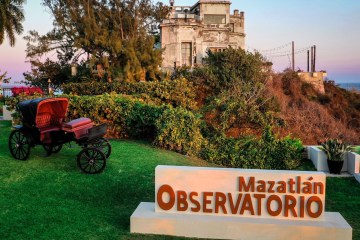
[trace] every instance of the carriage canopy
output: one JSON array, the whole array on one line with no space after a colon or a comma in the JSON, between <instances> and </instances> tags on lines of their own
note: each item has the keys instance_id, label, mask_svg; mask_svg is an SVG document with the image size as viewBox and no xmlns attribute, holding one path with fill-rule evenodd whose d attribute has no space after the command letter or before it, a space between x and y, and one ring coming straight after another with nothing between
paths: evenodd
<instances>
[{"instance_id":1,"label":"carriage canopy","mask_svg":"<svg viewBox=\"0 0 360 240\"><path fill-rule=\"evenodd\" d=\"M32 127L43 128L56 125L60 125L66 115L68 107L68 98L38 98L21 102L18 104L18 108L22 115L23 124L25 124Z\"/></svg>"}]
</instances>

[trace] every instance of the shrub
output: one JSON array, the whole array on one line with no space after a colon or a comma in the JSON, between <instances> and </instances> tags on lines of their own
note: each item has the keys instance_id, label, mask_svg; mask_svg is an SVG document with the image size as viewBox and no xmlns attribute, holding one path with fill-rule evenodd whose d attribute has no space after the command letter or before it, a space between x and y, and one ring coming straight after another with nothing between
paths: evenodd
<instances>
[{"instance_id":1,"label":"shrub","mask_svg":"<svg viewBox=\"0 0 360 240\"><path fill-rule=\"evenodd\" d=\"M12 96L18 96L20 94L30 95L39 94L44 94L41 88L37 87L25 87L21 86L23 87L14 87L11 89L12 93Z\"/></svg>"},{"instance_id":2,"label":"shrub","mask_svg":"<svg viewBox=\"0 0 360 240\"><path fill-rule=\"evenodd\" d=\"M318 94L318 99L319 103L323 105L327 104L331 102L331 99L328 95L324 94L320 94L319 96Z\"/></svg>"},{"instance_id":3,"label":"shrub","mask_svg":"<svg viewBox=\"0 0 360 240\"><path fill-rule=\"evenodd\" d=\"M185 154L189 154L196 155L200 150L203 141L203 137L200 131L201 121L199 117L194 115L193 113L180 108L171 108L164 111L162 115L156 120L157 135L154 143L158 146Z\"/></svg>"},{"instance_id":4,"label":"shrub","mask_svg":"<svg viewBox=\"0 0 360 240\"><path fill-rule=\"evenodd\" d=\"M185 154L196 154L200 149L202 138L200 131L200 119L191 112L181 108L173 108L168 105L157 105L146 103L132 97L113 94L106 94L98 96L68 96L70 103L68 117L72 119L80 117L89 117L98 122L107 122L109 126L109 135L115 137L125 138L129 137L147 139L155 139L154 144L158 146Z\"/></svg>"},{"instance_id":5,"label":"shrub","mask_svg":"<svg viewBox=\"0 0 360 240\"><path fill-rule=\"evenodd\" d=\"M5 105L7 106L7 110L9 111L13 111L16 110L16 107L19 102L31 99L40 98L44 96L40 93L35 92L34 94L30 95L22 92L20 93L14 97L6 97L5 100ZM19 114L15 114L16 116Z\"/></svg>"},{"instance_id":6,"label":"shrub","mask_svg":"<svg viewBox=\"0 0 360 240\"><path fill-rule=\"evenodd\" d=\"M238 139L228 138L223 134L211 135L215 130L209 131L204 138L201 130L205 124L200 117L189 111L180 107L174 108L169 105L156 105L151 103L147 103L134 97L114 94L106 94L97 96L62 96L68 98L70 102L68 111L67 120L75 119L81 117L88 117L97 123L107 123L109 127L107 137L125 138L130 137L154 140L154 145L185 154L201 156L205 159L228 167L268 169L293 169L298 165L301 158L301 154L302 146L300 141L288 137L281 139L277 138L272 132L270 128L266 128L261 138L249 137L245 137ZM10 101L12 109L20 100L20 96ZM23 98L34 98L34 96L21 96L21 100L26 100Z\"/></svg>"},{"instance_id":7,"label":"shrub","mask_svg":"<svg viewBox=\"0 0 360 240\"><path fill-rule=\"evenodd\" d=\"M302 157L302 152L303 148L300 140L294 139L287 137L281 139L276 137L272 132L270 127L266 127L260 140L253 137L247 137L239 139L228 138L221 134L213 137L203 146L203 150L201 153L202 157L208 160L228 167L245 168L268 169L294 169L299 165Z\"/></svg>"},{"instance_id":8,"label":"shrub","mask_svg":"<svg viewBox=\"0 0 360 240\"><path fill-rule=\"evenodd\" d=\"M164 110L170 107L166 105L162 106L158 106L150 103L146 103L138 99L128 96L113 94L103 94L105 95L93 96L65 96L69 99L70 103L67 117L70 119L75 119L81 117L88 117L97 123L106 122L109 127L108 135L111 137L122 138L132 137L136 138L153 139L155 135L155 121Z\"/></svg>"},{"instance_id":9,"label":"shrub","mask_svg":"<svg viewBox=\"0 0 360 240\"><path fill-rule=\"evenodd\" d=\"M234 49L230 47L224 51L220 52L209 52L207 57L203 59L205 63L203 67L195 69L192 73L186 75L194 84L197 87L198 99L205 104L202 112L204 116L213 115L211 121L207 121L208 125L218 130L227 132L235 128L241 128L243 125L255 131L264 127L268 122L267 115L270 115L269 110L270 105L266 104L269 100L265 93L266 82L268 78L268 74L263 71L264 59L259 53L251 53L241 49Z\"/></svg>"},{"instance_id":10,"label":"shrub","mask_svg":"<svg viewBox=\"0 0 360 240\"><path fill-rule=\"evenodd\" d=\"M195 90L192 84L184 78L179 78L179 79L163 81L147 82L135 82L129 83L123 82L105 83L101 82L75 83L65 84L62 86L64 94L87 95L101 95L101 94L114 92L119 94L136 95L141 95L142 97L150 99L155 102L170 104L175 107L180 106L187 109L196 109L197 105L195 99Z\"/></svg>"},{"instance_id":11,"label":"shrub","mask_svg":"<svg viewBox=\"0 0 360 240\"><path fill-rule=\"evenodd\" d=\"M97 96L79 96L65 95L61 97L68 97L70 105L68 109L67 120L83 117L91 118L96 123L108 123L108 137L123 138L129 138L127 137L155 140L153 144L167 149L177 151L184 154L196 154L200 149L202 138L200 131L200 126L201 120L190 111L180 108L173 108L169 105L157 105L145 102L134 97L114 94L106 94ZM8 103L13 110L17 103L26 99L35 98L32 96L21 96L9 99Z\"/></svg>"}]
</instances>

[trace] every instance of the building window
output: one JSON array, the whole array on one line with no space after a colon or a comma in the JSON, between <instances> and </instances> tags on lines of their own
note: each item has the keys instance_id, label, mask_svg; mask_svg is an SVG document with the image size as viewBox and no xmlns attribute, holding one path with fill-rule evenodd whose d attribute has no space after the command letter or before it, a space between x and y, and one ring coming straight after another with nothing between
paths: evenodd
<instances>
[{"instance_id":1,"label":"building window","mask_svg":"<svg viewBox=\"0 0 360 240\"><path fill-rule=\"evenodd\" d=\"M204 17L204 23L207 24L226 24L226 15L221 15L209 14L205 14Z\"/></svg>"},{"instance_id":2,"label":"building window","mask_svg":"<svg viewBox=\"0 0 360 240\"><path fill-rule=\"evenodd\" d=\"M188 66L192 66L192 44L189 42L185 42L181 44L182 61L182 65Z\"/></svg>"},{"instance_id":3,"label":"building window","mask_svg":"<svg viewBox=\"0 0 360 240\"><path fill-rule=\"evenodd\" d=\"M234 26L235 24L234 23L230 23L230 32L234 32L234 28L235 30Z\"/></svg>"},{"instance_id":4,"label":"building window","mask_svg":"<svg viewBox=\"0 0 360 240\"><path fill-rule=\"evenodd\" d=\"M228 48L214 47L210 47L207 49L213 53L218 52L222 52L226 50Z\"/></svg>"}]
</instances>

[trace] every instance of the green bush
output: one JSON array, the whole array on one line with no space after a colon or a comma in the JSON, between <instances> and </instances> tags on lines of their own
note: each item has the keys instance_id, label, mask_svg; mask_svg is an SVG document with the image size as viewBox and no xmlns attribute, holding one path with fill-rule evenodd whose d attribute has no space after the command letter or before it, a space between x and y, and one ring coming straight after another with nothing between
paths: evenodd
<instances>
[{"instance_id":1,"label":"green bush","mask_svg":"<svg viewBox=\"0 0 360 240\"><path fill-rule=\"evenodd\" d=\"M115 137L126 138L128 137L146 139L155 139L154 144L167 149L177 151L184 154L197 154L201 145L202 136L200 132L200 119L191 112L181 108L173 108L168 105L162 105L160 106L146 103L130 97L113 94L105 94L97 96L67 96L70 102L68 118L73 119L80 117L88 117L97 122L107 122L110 128L110 134Z\"/></svg>"},{"instance_id":2,"label":"green bush","mask_svg":"<svg viewBox=\"0 0 360 240\"><path fill-rule=\"evenodd\" d=\"M96 123L108 123L108 137L121 138L137 138L154 140L155 145L171 150L174 150L184 154L196 154L200 149L202 138L200 131L200 126L201 120L190 111L180 108L175 108L165 104L161 106L144 102L143 100L128 96L113 94L106 94L95 96L83 96L65 95L61 97L68 97L70 105L68 109L67 120L70 120L82 117L86 117L90 118ZM13 110L18 102L27 99L21 95L21 98L13 98L8 102Z\"/></svg>"},{"instance_id":3,"label":"green bush","mask_svg":"<svg viewBox=\"0 0 360 240\"><path fill-rule=\"evenodd\" d=\"M63 92L66 94L83 95L101 95L101 94L114 92L119 94L134 95L139 95L144 98L153 100L153 102L170 104L175 107L179 106L188 109L196 109L197 105L195 101L195 90L192 84L184 78L178 78L180 79L162 81L148 82L130 82L132 83L122 82L107 83L101 82L75 83L71 83L62 85Z\"/></svg>"},{"instance_id":4,"label":"green bush","mask_svg":"<svg viewBox=\"0 0 360 240\"><path fill-rule=\"evenodd\" d=\"M154 143L158 146L185 154L189 154L196 155L200 150L203 141L203 137L200 130L201 122L199 116L195 116L193 113L180 108L172 108L164 111L162 115L156 120L157 135Z\"/></svg>"},{"instance_id":5,"label":"green bush","mask_svg":"<svg viewBox=\"0 0 360 240\"><path fill-rule=\"evenodd\" d=\"M109 128L108 134L112 137L121 138L126 138L130 137L134 138L153 139L155 136L155 121L162 113L166 109L171 107L167 105L160 106L153 104L144 102L144 101L128 96L113 94L103 94L105 95L93 96L71 96L73 95L66 96L70 102L68 114L68 119L75 119L81 117L87 117L98 123L105 122L108 124Z\"/></svg>"},{"instance_id":6,"label":"green bush","mask_svg":"<svg viewBox=\"0 0 360 240\"><path fill-rule=\"evenodd\" d=\"M205 64L202 67L196 68L190 73L186 74L182 73L182 75L187 77L197 88L198 97L205 105L201 108L203 115L213 115L212 120L206 122L212 127L220 131L228 131L233 128L237 128L241 126L246 126L254 131L258 131L258 129L263 129L269 122L268 116L271 112L269 101L269 97L265 92L268 73L264 71L264 58L258 53L251 53L241 49L234 49L230 47L224 51L220 52L209 52L207 57L203 59Z\"/></svg>"},{"instance_id":7,"label":"green bush","mask_svg":"<svg viewBox=\"0 0 360 240\"><path fill-rule=\"evenodd\" d=\"M140 100L130 96L119 95L115 94L106 94L97 96L79 96L67 95L63 96L69 99L70 103L68 111L67 120L75 119L81 117L86 117L90 118L97 123L107 123L109 127L108 132L108 137L123 138L133 137L131 138L151 139L156 146L186 154L200 156L207 160L227 167L244 168L271 169L292 169L298 166L301 160L302 146L300 141L289 137L279 139L274 135L269 127L265 128L263 135L260 139L253 137L247 137L238 139L228 138L223 134L213 135L214 130L210 131L204 136L201 131L205 124L200 117L196 115L192 112L182 108L174 108L169 105L157 105ZM17 98L13 98L8 103L12 109L20 100L25 100L23 96Z\"/></svg>"},{"instance_id":8,"label":"green bush","mask_svg":"<svg viewBox=\"0 0 360 240\"><path fill-rule=\"evenodd\" d=\"M247 137L239 139L229 138L222 134L211 137L207 143L203 145L201 155L203 158L215 163L223 165L227 167L261 169L295 169L300 163L302 156L303 147L300 140L294 139L287 137L280 139L274 135L268 126L264 131L262 137L258 139L254 137Z\"/></svg>"}]
</instances>

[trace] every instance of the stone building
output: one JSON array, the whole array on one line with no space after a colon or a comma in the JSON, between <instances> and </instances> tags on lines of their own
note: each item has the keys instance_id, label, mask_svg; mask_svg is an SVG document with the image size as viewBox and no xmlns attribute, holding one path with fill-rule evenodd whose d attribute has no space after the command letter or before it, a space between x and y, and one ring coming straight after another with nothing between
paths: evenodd
<instances>
[{"instance_id":1,"label":"stone building","mask_svg":"<svg viewBox=\"0 0 360 240\"><path fill-rule=\"evenodd\" d=\"M311 84L317 92L321 94L325 94L325 90L324 81L327 76L327 73L324 71L320 71L322 72L299 72L297 73L301 80L306 83Z\"/></svg>"},{"instance_id":2,"label":"stone building","mask_svg":"<svg viewBox=\"0 0 360 240\"><path fill-rule=\"evenodd\" d=\"M236 10L231 15L230 10L230 0L200 0L192 6L174 6L174 0L170 0L171 11L167 19L165 19L161 25L161 47L164 49L162 69L167 70L172 70L176 66L193 66L198 64L202 64L202 59L207 55L207 51L222 51L230 46L234 48L245 48L244 13Z\"/></svg>"}]
</instances>

